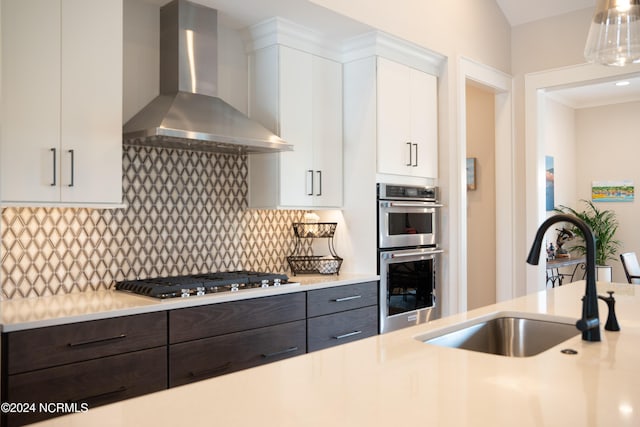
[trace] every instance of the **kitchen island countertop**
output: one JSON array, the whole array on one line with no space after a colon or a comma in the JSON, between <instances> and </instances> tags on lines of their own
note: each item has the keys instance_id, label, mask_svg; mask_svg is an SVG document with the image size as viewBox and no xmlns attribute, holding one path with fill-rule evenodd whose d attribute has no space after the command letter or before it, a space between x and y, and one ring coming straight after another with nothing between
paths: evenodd
<instances>
[{"instance_id":1,"label":"kitchen island countertop","mask_svg":"<svg viewBox=\"0 0 640 427\"><path fill-rule=\"evenodd\" d=\"M536 313L576 319L581 311L580 299L584 292L584 281L571 284L348 344L128 400L43 422L41 426L89 427L106 426L269 426L285 427L425 425L444 426L640 426L640 373L638 355L640 348L640 286L598 283L598 292L603 295L607 290L615 291L617 314L622 330L618 332L603 331L601 343L583 342L579 335L533 357L512 358L424 344L415 337L481 316L501 312ZM606 304L600 301L600 314L603 324L607 314ZM566 348L576 349L577 355L566 355L559 351Z\"/></svg>"},{"instance_id":2,"label":"kitchen island countertop","mask_svg":"<svg viewBox=\"0 0 640 427\"><path fill-rule=\"evenodd\" d=\"M7 332L122 316L203 305L296 292L312 290L378 280L378 276L371 274L355 274L343 273L339 275L299 275L290 277L290 282L300 283L300 285L284 285L277 288L273 287L266 289L254 289L186 298L159 299L112 290L91 291L87 292L0 301L0 331Z\"/></svg>"}]
</instances>

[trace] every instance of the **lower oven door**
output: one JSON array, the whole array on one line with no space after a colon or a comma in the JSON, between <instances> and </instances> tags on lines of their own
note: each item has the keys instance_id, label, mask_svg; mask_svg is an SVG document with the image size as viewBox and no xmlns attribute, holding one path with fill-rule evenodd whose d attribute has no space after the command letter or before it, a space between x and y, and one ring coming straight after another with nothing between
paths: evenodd
<instances>
[{"instance_id":1,"label":"lower oven door","mask_svg":"<svg viewBox=\"0 0 640 427\"><path fill-rule=\"evenodd\" d=\"M438 263L439 255L444 251L434 248L415 248L411 249L379 251L380 292L380 333L383 333L432 320L440 316L436 296L437 282L439 278Z\"/></svg>"}]
</instances>

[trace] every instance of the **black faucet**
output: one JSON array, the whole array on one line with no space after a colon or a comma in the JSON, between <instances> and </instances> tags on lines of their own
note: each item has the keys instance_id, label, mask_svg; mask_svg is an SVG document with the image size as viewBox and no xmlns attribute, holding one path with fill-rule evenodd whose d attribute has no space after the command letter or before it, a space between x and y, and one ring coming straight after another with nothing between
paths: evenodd
<instances>
[{"instance_id":1,"label":"black faucet","mask_svg":"<svg viewBox=\"0 0 640 427\"><path fill-rule=\"evenodd\" d=\"M527 263L534 265L538 265L542 245L545 233L550 226L558 222L569 222L573 224L581 230L586 244L586 284L585 295L582 299L582 318L576 322L576 328L582 332L582 340L595 342L600 341L599 317L598 308L598 298L596 284L596 251L595 238L591 229L585 222L575 216L564 214L559 214L551 217L544 221L540 226L536 234L534 241L527 259ZM614 308L612 304L610 309Z\"/></svg>"}]
</instances>

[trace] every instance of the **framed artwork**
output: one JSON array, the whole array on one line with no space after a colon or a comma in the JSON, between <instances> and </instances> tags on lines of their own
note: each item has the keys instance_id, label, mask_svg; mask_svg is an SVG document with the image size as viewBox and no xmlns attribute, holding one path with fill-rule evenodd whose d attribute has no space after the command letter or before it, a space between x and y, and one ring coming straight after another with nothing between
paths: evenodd
<instances>
[{"instance_id":1,"label":"framed artwork","mask_svg":"<svg viewBox=\"0 0 640 427\"><path fill-rule=\"evenodd\" d=\"M597 202L634 202L634 185L632 180L622 180L620 181L592 181L592 201Z\"/></svg>"},{"instance_id":2,"label":"framed artwork","mask_svg":"<svg viewBox=\"0 0 640 427\"><path fill-rule=\"evenodd\" d=\"M467 190L476 190L476 158L467 158L466 161L467 188Z\"/></svg>"},{"instance_id":3,"label":"framed artwork","mask_svg":"<svg viewBox=\"0 0 640 427\"><path fill-rule=\"evenodd\" d=\"M551 156L545 156L545 177L546 199L546 211L553 211L555 206L554 193L555 187L554 178L555 180L554 158Z\"/></svg>"}]
</instances>

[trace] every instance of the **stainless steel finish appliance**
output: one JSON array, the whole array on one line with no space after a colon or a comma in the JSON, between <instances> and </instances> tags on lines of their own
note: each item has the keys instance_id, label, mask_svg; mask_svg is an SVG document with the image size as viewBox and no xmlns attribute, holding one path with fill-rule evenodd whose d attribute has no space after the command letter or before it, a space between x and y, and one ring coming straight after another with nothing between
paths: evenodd
<instances>
[{"instance_id":1,"label":"stainless steel finish appliance","mask_svg":"<svg viewBox=\"0 0 640 427\"><path fill-rule=\"evenodd\" d=\"M403 186L378 183L378 272L380 276L380 333L383 333L432 320L441 316L437 293L440 278L439 261L443 251L438 247L439 239L438 230L440 205L437 201L437 188L431 187Z\"/></svg>"},{"instance_id":2,"label":"stainless steel finish appliance","mask_svg":"<svg viewBox=\"0 0 640 427\"><path fill-rule=\"evenodd\" d=\"M197 274L189 275L120 281L115 284L115 289L118 290L161 299L180 297L182 298L227 292L235 292L249 289L262 288L273 288L283 286L295 286L300 284L296 282L289 282L289 277L283 274L240 270L240 271Z\"/></svg>"},{"instance_id":3,"label":"stainless steel finish appliance","mask_svg":"<svg viewBox=\"0 0 640 427\"><path fill-rule=\"evenodd\" d=\"M204 151L233 153L268 152L293 150L291 146L260 124L217 97L218 82L217 45L217 10L184 0L175 0L160 8L160 95L126 123L123 130L124 145L156 146Z\"/></svg>"},{"instance_id":4,"label":"stainless steel finish appliance","mask_svg":"<svg viewBox=\"0 0 640 427\"><path fill-rule=\"evenodd\" d=\"M378 184L378 248L390 248L424 246L437 245L436 237L438 233L437 212L441 205L437 203L437 187L426 187L404 186L384 184Z\"/></svg>"}]
</instances>

